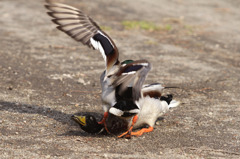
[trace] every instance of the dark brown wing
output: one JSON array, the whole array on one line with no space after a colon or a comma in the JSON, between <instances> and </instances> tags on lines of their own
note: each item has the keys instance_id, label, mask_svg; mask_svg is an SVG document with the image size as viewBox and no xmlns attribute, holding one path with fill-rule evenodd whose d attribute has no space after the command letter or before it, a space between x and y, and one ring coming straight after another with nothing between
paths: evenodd
<instances>
[{"instance_id":1,"label":"dark brown wing","mask_svg":"<svg viewBox=\"0 0 240 159\"><path fill-rule=\"evenodd\" d=\"M100 30L100 28L92 19L76 8L64 4L58 3L49 3L45 6L50 12L47 13L54 19L52 21L58 25L58 29L64 32L76 40L81 42L85 45L88 45L89 47L93 47L91 43L90 42L90 38L97 34L98 30Z\"/></svg>"},{"instance_id":2,"label":"dark brown wing","mask_svg":"<svg viewBox=\"0 0 240 159\"><path fill-rule=\"evenodd\" d=\"M144 60L138 60L126 65L120 69L116 75L115 80L112 84L116 87L120 86L119 92L117 92L121 95L126 89L127 91L129 87L132 87L132 98L135 102L136 101L141 97L141 92L142 86L147 76L147 75L151 68L151 64L148 61Z\"/></svg>"},{"instance_id":3,"label":"dark brown wing","mask_svg":"<svg viewBox=\"0 0 240 159\"><path fill-rule=\"evenodd\" d=\"M48 12L48 16L49 15L53 18L52 21L56 24L58 29L64 32L77 41L81 42L83 44L100 51L106 63L106 67L110 67L118 61L118 50L116 46L110 37L100 29L100 27L88 16L78 9L71 6L59 3L54 3L48 0L46 0L47 4L44 6L51 12Z\"/></svg>"}]
</instances>

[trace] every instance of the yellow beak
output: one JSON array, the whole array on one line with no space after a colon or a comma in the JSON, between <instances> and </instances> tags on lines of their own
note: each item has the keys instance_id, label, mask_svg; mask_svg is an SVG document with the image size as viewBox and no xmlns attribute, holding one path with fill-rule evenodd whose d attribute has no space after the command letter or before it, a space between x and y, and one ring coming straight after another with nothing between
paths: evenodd
<instances>
[{"instance_id":1,"label":"yellow beak","mask_svg":"<svg viewBox=\"0 0 240 159\"><path fill-rule=\"evenodd\" d=\"M86 124L86 117L85 116L81 116L73 115L71 118L78 123L83 126L87 125Z\"/></svg>"}]
</instances>

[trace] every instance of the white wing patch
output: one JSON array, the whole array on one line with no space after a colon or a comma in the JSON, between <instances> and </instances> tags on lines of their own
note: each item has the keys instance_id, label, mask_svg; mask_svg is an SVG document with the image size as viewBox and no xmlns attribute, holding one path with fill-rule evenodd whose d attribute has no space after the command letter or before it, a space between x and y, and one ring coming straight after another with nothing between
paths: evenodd
<instances>
[{"instance_id":1,"label":"white wing patch","mask_svg":"<svg viewBox=\"0 0 240 159\"><path fill-rule=\"evenodd\" d=\"M122 75L136 74L135 73L137 72L135 71L130 71L132 72L122 73Z\"/></svg>"},{"instance_id":2,"label":"white wing patch","mask_svg":"<svg viewBox=\"0 0 240 159\"><path fill-rule=\"evenodd\" d=\"M95 49L100 51L103 57L105 62L106 62L106 57L105 52L100 42L95 40L92 38L90 38L90 41L92 45L94 48Z\"/></svg>"},{"instance_id":3,"label":"white wing patch","mask_svg":"<svg viewBox=\"0 0 240 159\"><path fill-rule=\"evenodd\" d=\"M135 64L133 65L138 65L147 66L150 64L148 63L141 63L139 64Z\"/></svg>"},{"instance_id":4,"label":"white wing patch","mask_svg":"<svg viewBox=\"0 0 240 159\"><path fill-rule=\"evenodd\" d=\"M130 110L129 113L139 113L141 111L138 109L132 109L134 110Z\"/></svg>"},{"instance_id":5,"label":"white wing patch","mask_svg":"<svg viewBox=\"0 0 240 159\"><path fill-rule=\"evenodd\" d=\"M121 116L125 113L123 111L113 107L111 107L109 111L110 113L115 115L117 116Z\"/></svg>"},{"instance_id":6,"label":"white wing patch","mask_svg":"<svg viewBox=\"0 0 240 159\"><path fill-rule=\"evenodd\" d=\"M151 85L152 84L148 85L143 85L142 90L142 92L155 91L159 91L161 93L164 88L161 84Z\"/></svg>"}]
</instances>

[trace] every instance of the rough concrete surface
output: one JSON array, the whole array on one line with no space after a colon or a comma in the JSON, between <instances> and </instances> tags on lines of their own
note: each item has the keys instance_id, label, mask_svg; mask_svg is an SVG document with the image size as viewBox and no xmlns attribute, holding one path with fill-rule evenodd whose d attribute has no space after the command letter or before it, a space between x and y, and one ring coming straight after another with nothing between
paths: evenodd
<instances>
[{"instance_id":1,"label":"rough concrete surface","mask_svg":"<svg viewBox=\"0 0 240 159\"><path fill-rule=\"evenodd\" d=\"M104 68L104 63L100 53L90 49L76 42L63 33L57 30L47 14L42 0L0 0L0 141L0 158L195 158L240 158L240 44L240 9L240 2L235 0L142 0L134 1L112 0L99 1L59 0L82 10L98 22L114 40L120 51L120 59L146 59L152 63L153 67L148 76L146 83L160 82L167 86L176 86L181 88L165 90L164 93L172 93L182 104L164 116L164 120L160 120L152 133L130 139L118 139L114 136L108 135L91 135L84 132L70 119L71 114L92 113L100 118L103 112L101 106L99 77ZM122 21L147 21L163 27L161 29L149 30L134 28L125 30Z\"/></svg>"}]
</instances>

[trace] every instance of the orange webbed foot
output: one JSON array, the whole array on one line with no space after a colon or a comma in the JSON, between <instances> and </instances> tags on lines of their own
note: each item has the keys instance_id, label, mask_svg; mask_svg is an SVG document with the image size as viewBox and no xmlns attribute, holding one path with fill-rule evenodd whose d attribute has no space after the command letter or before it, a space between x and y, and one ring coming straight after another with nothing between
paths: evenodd
<instances>
[{"instance_id":1,"label":"orange webbed foot","mask_svg":"<svg viewBox=\"0 0 240 159\"><path fill-rule=\"evenodd\" d=\"M144 134L142 133L145 133L153 131L153 127L149 126L151 127L146 128L142 128L142 129L136 132L132 132L131 135L136 136L140 136Z\"/></svg>"},{"instance_id":2,"label":"orange webbed foot","mask_svg":"<svg viewBox=\"0 0 240 159\"><path fill-rule=\"evenodd\" d=\"M123 137L127 138L131 138L131 130L127 130L129 131L122 133L124 134L119 135L118 138L122 138Z\"/></svg>"},{"instance_id":3,"label":"orange webbed foot","mask_svg":"<svg viewBox=\"0 0 240 159\"><path fill-rule=\"evenodd\" d=\"M132 120L132 124L128 131L123 133L124 134L119 135L118 138L122 138L123 137L127 138L131 138L132 132L133 127L136 122L138 118L138 117L139 116L135 115Z\"/></svg>"}]
</instances>

